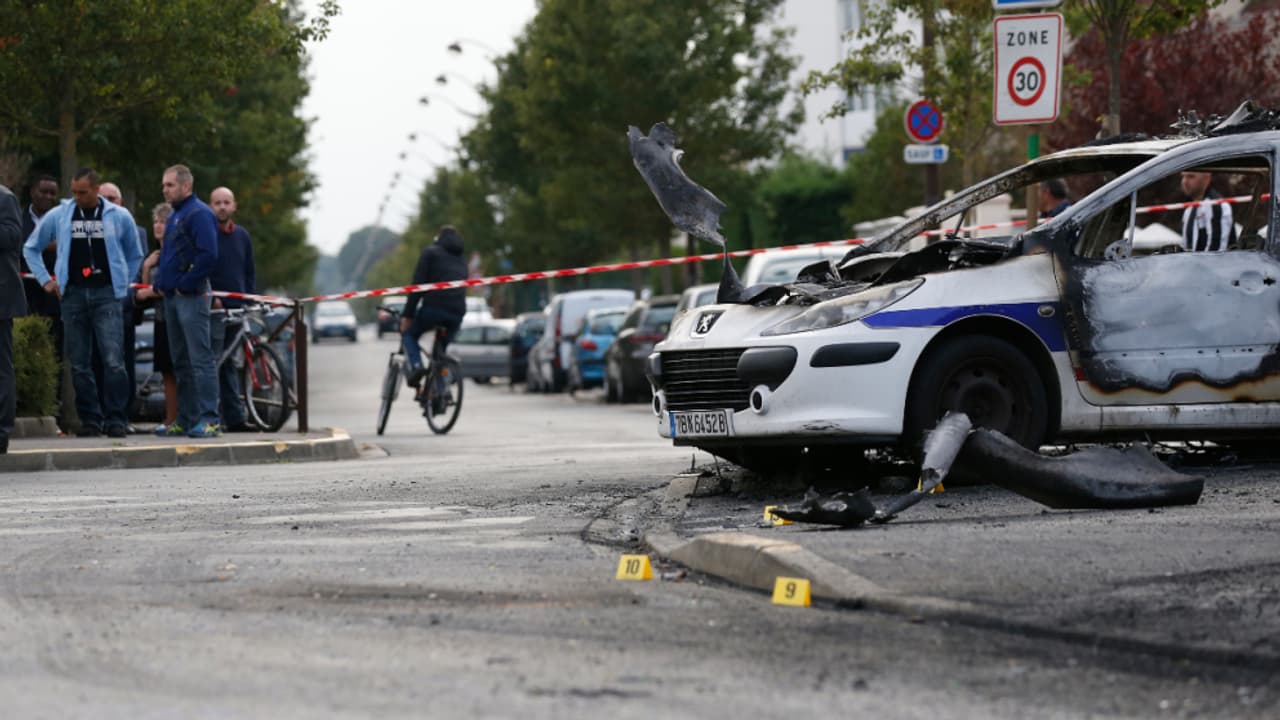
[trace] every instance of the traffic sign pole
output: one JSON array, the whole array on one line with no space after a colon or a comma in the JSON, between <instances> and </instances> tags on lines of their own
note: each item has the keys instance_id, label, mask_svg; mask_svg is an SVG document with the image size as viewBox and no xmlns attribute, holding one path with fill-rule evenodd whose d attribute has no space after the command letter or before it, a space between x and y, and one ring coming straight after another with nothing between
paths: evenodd
<instances>
[{"instance_id":1,"label":"traffic sign pole","mask_svg":"<svg viewBox=\"0 0 1280 720\"><path fill-rule=\"evenodd\" d=\"M1038 224L1039 214L1039 183L1026 186L1026 229L1031 230ZM1027 125L1027 148L1028 160L1035 160L1039 155L1039 138L1038 127L1033 125Z\"/></svg>"}]
</instances>

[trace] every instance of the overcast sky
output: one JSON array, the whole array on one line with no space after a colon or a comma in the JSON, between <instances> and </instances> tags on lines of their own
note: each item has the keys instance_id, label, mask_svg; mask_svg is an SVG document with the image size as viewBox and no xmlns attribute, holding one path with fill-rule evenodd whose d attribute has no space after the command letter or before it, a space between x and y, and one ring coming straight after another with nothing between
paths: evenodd
<instances>
[{"instance_id":1,"label":"overcast sky","mask_svg":"<svg viewBox=\"0 0 1280 720\"><path fill-rule=\"evenodd\" d=\"M483 108L473 84L496 79L490 50L505 53L535 12L535 0L481 0L473 2L434 0L342 0L342 14L334 19L328 39L310 46L312 91L303 108L304 115L314 120L310 133L311 168L320 183L303 213L308 225L310 243L326 254L336 254L351 233L376 221L379 206L397 170L403 173L381 222L394 230L403 230L417 205L417 193L435 166L453 157L441 144L456 145L459 135L469 129L472 121L459 110L476 113ZM447 51L448 44L460 39L463 51L458 55ZM430 103L424 108L417 100L426 94ZM447 76L445 86L435 82L440 74ZM313 11L316 0L307 0L304 6ZM420 135L414 144L406 139L414 132ZM397 158L401 152L409 153L406 162Z\"/></svg>"}]
</instances>

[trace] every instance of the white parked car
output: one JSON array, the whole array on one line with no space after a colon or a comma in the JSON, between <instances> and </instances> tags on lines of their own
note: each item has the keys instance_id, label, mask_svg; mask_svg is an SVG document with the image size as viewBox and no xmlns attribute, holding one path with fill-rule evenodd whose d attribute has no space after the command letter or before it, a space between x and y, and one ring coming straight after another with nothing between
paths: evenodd
<instances>
[{"instance_id":1,"label":"white parked car","mask_svg":"<svg viewBox=\"0 0 1280 720\"><path fill-rule=\"evenodd\" d=\"M838 261L848 252L848 247L840 246L824 246L781 250L771 250L751 256L741 277L743 285L747 287L763 283L775 284L795 281L800 270L823 259Z\"/></svg>"},{"instance_id":2,"label":"white parked car","mask_svg":"<svg viewBox=\"0 0 1280 720\"><path fill-rule=\"evenodd\" d=\"M529 352L529 364L538 363L538 369L530 374L537 376L538 390L560 393L566 386L570 355L573 351L572 338L588 310L600 308L629 305L635 298L633 291L620 289L595 289L565 292L555 295L545 309L546 322L542 337Z\"/></svg>"},{"instance_id":3,"label":"white parked car","mask_svg":"<svg viewBox=\"0 0 1280 720\"><path fill-rule=\"evenodd\" d=\"M849 457L850 451L869 446L913 447L946 410L963 410L980 426L998 429L1029 448L1053 440L1188 436L1209 439L1274 434L1280 421L1280 240L1268 230L1268 218L1280 212L1272 194L1280 155L1280 133L1273 129L1213 136L1202 129L1197 136L1080 147L1049 155L975 185L850 252L834 278L814 268L806 282L776 286L740 302L701 307L680 317L648 362L659 434L677 444L696 446L757 470L795 466L802 451L820 457ZM1182 171L1211 172L1223 195L1247 195L1251 199L1231 205L1241 237L1228 252L1169 252L1138 256L1130 253L1139 224L1150 223L1136 208L1181 200L1178 181ZM1030 231L982 235L962 229L973 206L1005 192L1021 199L1027 186L1057 176L1084 195L1068 210ZM908 251L913 240L930 230L944 233L917 251Z\"/></svg>"}]
</instances>

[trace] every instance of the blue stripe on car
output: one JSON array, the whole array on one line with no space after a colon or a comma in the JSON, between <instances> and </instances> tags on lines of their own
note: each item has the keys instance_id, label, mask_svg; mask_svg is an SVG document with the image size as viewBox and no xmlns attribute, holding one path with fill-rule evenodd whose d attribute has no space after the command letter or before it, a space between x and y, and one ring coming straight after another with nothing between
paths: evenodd
<instances>
[{"instance_id":1,"label":"blue stripe on car","mask_svg":"<svg viewBox=\"0 0 1280 720\"><path fill-rule=\"evenodd\" d=\"M885 311L863 318L862 322L873 328L942 327L965 318L979 316L996 316L1008 318L1024 325L1037 335L1051 352L1066 351L1067 345L1060 317L1060 308L1058 302L1032 302L1024 303L974 305ZM1050 318L1039 315L1039 309L1045 306L1055 309Z\"/></svg>"}]
</instances>

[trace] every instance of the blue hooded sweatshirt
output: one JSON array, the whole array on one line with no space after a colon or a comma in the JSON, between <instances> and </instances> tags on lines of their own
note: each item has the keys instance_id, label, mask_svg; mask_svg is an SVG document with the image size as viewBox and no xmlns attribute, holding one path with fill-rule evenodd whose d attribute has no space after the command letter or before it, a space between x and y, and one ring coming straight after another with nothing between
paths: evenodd
<instances>
[{"instance_id":1,"label":"blue hooded sweatshirt","mask_svg":"<svg viewBox=\"0 0 1280 720\"><path fill-rule=\"evenodd\" d=\"M195 294L206 289L205 285L216 262L218 254L216 217L210 208L193 194L183 200L173 204L174 211L166 222L163 246L152 287L166 295L172 295L175 291L185 294Z\"/></svg>"}]
</instances>

